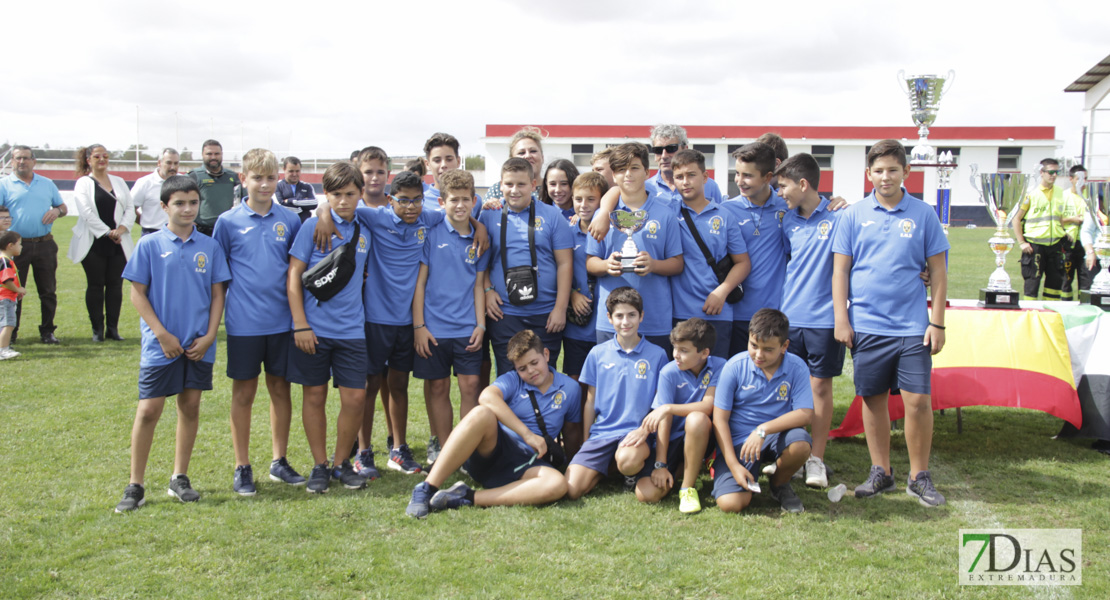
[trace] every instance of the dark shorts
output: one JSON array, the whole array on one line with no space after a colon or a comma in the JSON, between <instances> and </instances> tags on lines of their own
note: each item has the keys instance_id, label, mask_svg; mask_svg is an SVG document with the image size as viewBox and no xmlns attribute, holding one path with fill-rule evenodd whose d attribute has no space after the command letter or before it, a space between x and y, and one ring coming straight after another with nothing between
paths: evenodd
<instances>
[{"instance_id":1,"label":"dark shorts","mask_svg":"<svg viewBox=\"0 0 1110 600\"><path fill-rule=\"evenodd\" d=\"M415 352L414 347L414 331L412 325L385 325L367 322L364 327L367 358L365 366L365 375L381 375L387 367L409 374L413 368Z\"/></svg>"},{"instance_id":2,"label":"dark shorts","mask_svg":"<svg viewBox=\"0 0 1110 600\"><path fill-rule=\"evenodd\" d=\"M829 379L842 375L845 346L834 339L834 329L802 328L791 327L789 333L789 351L805 360L812 377Z\"/></svg>"},{"instance_id":3,"label":"dark shorts","mask_svg":"<svg viewBox=\"0 0 1110 600\"><path fill-rule=\"evenodd\" d=\"M931 394L931 356L929 347L922 344L923 336L897 337L855 333L852 352L856 393L863 397L879 395L887 392L898 393L900 389L912 393Z\"/></svg>"},{"instance_id":4,"label":"dark shorts","mask_svg":"<svg viewBox=\"0 0 1110 600\"><path fill-rule=\"evenodd\" d=\"M750 321L746 320L734 320L732 323L730 348L729 353L729 357L748 350Z\"/></svg>"},{"instance_id":5,"label":"dark shorts","mask_svg":"<svg viewBox=\"0 0 1110 600\"><path fill-rule=\"evenodd\" d=\"M593 341L576 340L568 337L563 337L563 362L561 372L569 376L574 377L580 375L586 358L591 349L597 344Z\"/></svg>"},{"instance_id":6,"label":"dark shorts","mask_svg":"<svg viewBox=\"0 0 1110 600\"><path fill-rule=\"evenodd\" d=\"M726 359L732 357L729 353L731 346L731 333L733 328L732 321L723 321L705 320L714 329L715 335L715 341L714 345L711 349L711 355ZM681 322L687 320L677 318L673 320L672 326L676 326Z\"/></svg>"},{"instance_id":7,"label":"dark shorts","mask_svg":"<svg viewBox=\"0 0 1110 600\"><path fill-rule=\"evenodd\" d=\"M167 365L145 366L140 367L138 384L139 392L139 399L147 399L165 397L180 394L184 389L212 390L213 363L193 361L182 355Z\"/></svg>"},{"instance_id":8,"label":"dark shorts","mask_svg":"<svg viewBox=\"0 0 1110 600\"><path fill-rule=\"evenodd\" d=\"M672 357L673 353L673 348L668 334L655 336L651 335L643 335L647 340L663 349L668 357ZM614 339L616 333L597 330L597 344L599 345L610 340Z\"/></svg>"},{"instance_id":9,"label":"dark shorts","mask_svg":"<svg viewBox=\"0 0 1110 600\"><path fill-rule=\"evenodd\" d=\"M366 384L365 368L366 362L366 343L364 339L342 339L324 338L319 336L315 354L310 355L303 352L293 344L290 350L290 359L286 378L289 382L309 386L326 385L333 377L336 386L359 389L364 389Z\"/></svg>"},{"instance_id":10,"label":"dark shorts","mask_svg":"<svg viewBox=\"0 0 1110 600\"><path fill-rule=\"evenodd\" d=\"M667 458L668 467L672 474L676 473L679 468L685 464L685 448L686 438L684 433L680 437L670 442L668 447ZM703 462L713 456L716 449L715 435L711 432L702 458ZM654 449L650 459L654 467L655 455Z\"/></svg>"},{"instance_id":11,"label":"dark shorts","mask_svg":"<svg viewBox=\"0 0 1110 600\"><path fill-rule=\"evenodd\" d=\"M513 370L513 366L507 357L507 345L512 336L525 329L531 329L539 336L544 346L549 352L549 363L552 368L556 367L561 347L563 332L552 333L546 332L546 324L549 316L545 313L541 315L519 316L505 314L501 320L495 321L491 319L487 321L487 334L490 339L498 376L502 375Z\"/></svg>"},{"instance_id":12,"label":"dark shorts","mask_svg":"<svg viewBox=\"0 0 1110 600\"><path fill-rule=\"evenodd\" d=\"M416 354L413 359L413 366L412 373L416 378L426 380L436 380L450 377L453 366L455 375L478 375L481 366L482 354L480 349L469 353L466 348L469 343L469 338L449 338L443 339L437 338L438 345L430 345L431 357L426 359Z\"/></svg>"},{"instance_id":13,"label":"dark shorts","mask_svg":"<svg viewBox=\"0 0 1110 600\"><path fill-rule=\"evenodd\" d=\"M263 364L267 374L285 378L288 370L289 350L293 344L291 332L284 332L275 334L255 336L227 336L227 377L236 380L251 380L259 377Z\"/></svg>"},{"instance_id":14,"label":"dark shorts","mask_svg":"<svg viewBox=\"0 0 1110 600\"><path fill-rule=\"evenodd\" d=\"M604 478L612 471L617 471L614 458L620 443L628 434L612 437L601 438L585 441L570 462L571 465L579 465L601 473ZM641 478L650 476L654 463L654 444L648 441L652 449L641 470L636 477Z\"/></svg>"},{"instance_id":15,"label":"dark shorts","mask_svg":"<svg viewBox=\"0 0 1110 600\"><path fill-rule=\"evenodd\" d=\"M812 440L808 432L801 428L795 428L786 431L767 435L762 447L759 459L753 462L749 461L741 461L741 465L749 471L753 477L758 478L763 464L775 462L789 446L797 442L804 442L812 444ZM713 495L715 499L727 494L745 492L750 491L736 482L730 470L722 457L719 455L714 464L714 484ZM743 444L734 446L734 450L738 458Z\"/></svg>"},{"instance_id":16,"label":"dark shorts","mask_svg":"<svg viewBox=\"0 0 1110 600\"><path fill-rule=\"evenodd\" d=\"M528 469L539 466L553 467L547 462L535 457L535 453L520 447L502 427L498 426L498 437L494 450L487 456L483 456L476 451L469 457L464 465L466 472L486 489L501 487L519 480Z\"/></svg>"}]
</instances>

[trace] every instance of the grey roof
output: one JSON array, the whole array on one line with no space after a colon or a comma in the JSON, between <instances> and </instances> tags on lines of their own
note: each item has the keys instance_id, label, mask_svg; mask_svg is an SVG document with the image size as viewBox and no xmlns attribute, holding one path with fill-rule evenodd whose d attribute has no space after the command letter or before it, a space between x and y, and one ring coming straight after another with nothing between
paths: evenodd
<instances>
[{"instance_id":1,"label":"grey roof","mask_svg":"<svg viewBox=\"0 0 1110 600\"><path fill-rule=\"evenodd\" d=\"M1110 75L1110 56L1107 56L1068 86L1063 90L1066 92L1085 92L1097 85L1105 78Z\"/></svg>"}]
</instances>

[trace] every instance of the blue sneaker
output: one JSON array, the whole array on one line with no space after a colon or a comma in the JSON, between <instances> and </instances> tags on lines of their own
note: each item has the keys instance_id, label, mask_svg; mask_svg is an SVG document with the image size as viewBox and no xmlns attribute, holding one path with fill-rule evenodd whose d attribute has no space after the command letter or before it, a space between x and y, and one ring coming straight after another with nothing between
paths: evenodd
<instances>
[{"instance_id":1,"label":"blue sneaker","mask_svg":"<svg viewBox=\"0 0 1110 600\"><path fill-rule=\"evenodd\" d=\"M472 506L472 502L466 499L467 493L473 491L464 482L459 481L447 489L438 491L431 497L430 504L431 508L436 510L455 509L466 506Z\"/></svg>"},{"instance_id":2,"label":"blue sneaker","mask_svg":"<svg viewBox=\"0 0 1110 600\"><path fill-rule=\"evenodd\" d=\"M307 481L306 491L310 493L327 493L331 477L328 463L325 462L314 466Z\"/></svg>"},{"instance_id":3,"label":"blue sneaker","mask_svg":"<svg viewBox=\"0 0 1110 600\"><path fill-rule=\"evenodd\" d=\"M428 514L430 510L430 488L428 484L422 481L414 487L410 501L406 509L406 515L419 519L425 518Z\"/></svg>"},{"instance_id":4,"label":"blue sneaker","mask_svg":"<svg viewBox=\"0 0 1110 600\"><path fill-rule=\"evenodd\" d=\"M256 488L253 481L253 473L251 465L242 465L235 468L233 480L233 490L238 494L244 496L252 496L256 494Z\"/></svg>"},{"instance_id":5,"label":"blue sneaker","mask_svg":"<svg viewBox=\"0 0 1110 600\"><path fill-rule=\"evenodd\" d=\"M342 461L344 462L334 468L331 473L332 478L340 481L343 486L352 490L365 488L366 483L366 479L357 474L349 461Z\"/></svg>"},{"instance_id":6,"label":"blue sneaker","mask_svg":"<svg viewBox=\"0 0 1110 600\"><path fill-rule=\"evenodd\" d=\"M422 472L423 468L419 463L414 460L412 453L407 444L402 444L390 450L389 462L388 464L390 468L406 474L414 474Z\"/></svg>"},{"instance_id":7,"label":"blue sneaker","mask_svg":"<svg viewBox=\"0 0 1110 600\"><path fill-rule=\"evenodd\" d=\"M427 464L429 468L435 463L442 450L441 446L438 440L437 436L431 436L428 443L426 452L427 460Z\"/></svg>"},{"instance_id":8,"label":"blue sneaker","mask_svg":"<svg viewBox=\"0 0 1110 600\"><path fill-rule=\"evenodd\" d=\"M282 458L272 461L269 472L269 476L272 481L284 483L295 486L304 485L307 480L290 466L286 458Z\"/></svg>"},{"instance_id":9,"label":"blue sneaker","mask_svg":"<svg viewBox=\"0 0 1110 600\"><path fill-rule=\"evenodd\" d=\"M379 478L380 474L375 465L374 452L371 447L359 452L357 457L354 462L354 467L358 474L368 480L374 480Z\"/></svg>"}]
</instances>

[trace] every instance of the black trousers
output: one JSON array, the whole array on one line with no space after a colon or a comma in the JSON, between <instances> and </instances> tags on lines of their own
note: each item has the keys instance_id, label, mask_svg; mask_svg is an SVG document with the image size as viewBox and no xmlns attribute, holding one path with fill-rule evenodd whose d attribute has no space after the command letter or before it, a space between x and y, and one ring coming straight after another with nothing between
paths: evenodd
<instances>
[{"instance_id":1,"label":"black trousers","mask_svg":"<svg viewBox=\"0 0 1110 600\"><path fill-rule=\"evenodd\" d=\"M1043 245L1032 243L1033 252L1028 254L1022 253L1020 261L1021 267L1021 273L1024 280L1023 299L1036 300L1040 289L1042 274L1044 278L1044 300L1060 300L1065 278L1065 257L1063 241L1059 241L1051 245Z\"/></svg>"},{"instance_id":2,"label":"black trousers","mask_svg":"<svg viewBox=\"0 0 1110 600\"><path fill-rule=\"evenodd\" d=\"M126 258L122 252L114 253L108 257L102 256L90 251L82 261L87 281L85 300L90 322L94 331L104 332L106 322L108 328L117 329L121 310L122 296L122 274L126 264Z\"/></svg>"},{"instance_id":3,"label":"black trousers","mask_svg":"<svg viewBox=\"0 0 1110 600\"><path fill-rule=\"evenodd\" d=\"M1079 240L1072 242L1066 238L1063 242L1064 264L1065 273L1062 289L1062 298L1066 300L1078 299L1078 290L1083 289L1089 289L1090 283L1090 276L1085 267L1085 251ZM1086 278L1086 287L1083 286Z\"/></svg>"},{"instance_id":4,"label":"black trousers","mask_svg":"<svg viewBox=\"0 0 1110 600\"><path fill-rule=\"evenodd\" d=\"M58 245L52 240L34 242L24 239L22 253L14 259L23 286L27 287L28 280L33 277L41 308L40 335L55 332L54 320L57 306L56 279ZM17 305L17 322L22 325L22 299ZM19 330L19 324L15 329L16 334Z\"/></svg>"}]
</instances>

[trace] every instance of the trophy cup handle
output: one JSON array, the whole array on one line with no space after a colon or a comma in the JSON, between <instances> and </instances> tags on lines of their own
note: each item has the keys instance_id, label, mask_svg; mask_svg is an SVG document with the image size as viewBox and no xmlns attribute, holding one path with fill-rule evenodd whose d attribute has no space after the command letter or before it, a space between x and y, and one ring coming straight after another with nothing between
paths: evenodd
<instances>
[{"instance_id":1,"label":"trophy cup handle","mask_svg":"<svg viewBox=\"0 0 1110 600\"><path fill-rule=\"evenodd\" d=\"M944 87L941 93L941 98L943 98L950 90L955 78L955 70L950 69L947 74Z\"/></svg>"},{"instance_id":2,"label":"trophy cup handle","mask_svg":"<svg viewBox=\"0 0 1110 600\"><path fill-rule=\"evenodd\" d=\"M897 82L900 89L904 89L905 83L905 69L900 69L896 75Z\"/></svg>"},{"instance_id":3,"label":"trophy cup handle","mask_svg":"<svg viewBox=\"0 0 1110 600\"><path fill-rule=\"evenodd\" d=\"M977 163L973 163L969 166L970 172L970 181L972 188L978 192L983 197L983 192L981 182L978 177L978 167Z\"/></svg>"}]
</instances>

